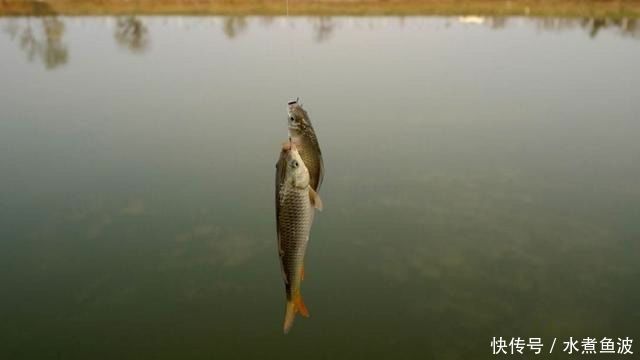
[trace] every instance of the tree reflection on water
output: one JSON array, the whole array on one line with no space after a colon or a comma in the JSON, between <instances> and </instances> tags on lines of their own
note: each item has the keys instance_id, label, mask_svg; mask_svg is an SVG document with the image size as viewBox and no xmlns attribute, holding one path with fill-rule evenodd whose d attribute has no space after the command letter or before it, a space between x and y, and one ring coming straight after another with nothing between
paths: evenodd
<instances>
[{"instance_id":1,"label":"tree reflection on water","mask_svg":"<svg viewBox=\"0 0 640 360\"><path fill-rule=\"evenodd\" d=\"M65 29L65 20L61 19L51 8L39 9L37 16L25 18L0 18L3 30L11 40L16 41L29 61L39 60L48 70L59 68L68 62L69 52L67 45L64 41ZM576 29L581 29L592 38L596 38L603 30L607 30L619 36L636 39L640 39L640 28L636 18L549 18L512 18L500 16L486 17L476 16L448 17L444 24L446 29L456 23L466 26L481 26L496 30L506 29L522 21L533 24L538 30L548 32L558 32ZM139 17L131 15L117 18L113 37L118 45L138 54L144 53L150 47L150 32L144 20ZM221 20L221 30L227 39L234 40L247 31L251 22L267 28L281 24L272 17L249 18L242 16L227 16L213 22L218 25ZM339 31L341 27L349 26L351 19L346 20L339 18L321 16L305 18L297 21L307 21L311 27L314 41L320 43L330 41ZM375 30L387 26L385 21L372 21L368 19L361 22L367 22L369 30ZM402 28L415 26L415 22L410 24L401 17L397 17L396 25ZM359 18L354 18L356 23L360 22Z\"/></svg>"},{"instance_id":2,"label":"tree reflection on water","mask_svg":"<svg viewBox=\"0 0 640 360\"><path fill-rule=\"evenodd\" d=\"M588 33L591 38L595 38L602 29L613 29L622 36L640 39L640 29L637 25L637 20L630 18L613 19L603 18L588 18L574 19L552 18L541 18L536 20L536 25L539 29L547 31L560 31L578 28L584 29Z\"/></svg>"},{"instance_id":3,"label":"tree reflection on water","mask_svg":"<svg viewBox=\"0 0 640 360\"><path fill-rule=\"evenodd\" d=\"M16 21L10 21L4 29L11 39L19 38L20 47L26 54L29 61L39 60L44 64L46 69L53 69L58 67L67 63L68 59L68 50L66 44L63 43L63 37L65 30L65 25L61 20L54 16L46 16L38 19L40 20L35 24L29 18L23 26ZM41 26L36 26L38 22Z\"/></svg>"},{"instance_id":4,"label":"tree reflection on water","mask_svg":"<svg viewBox=\"0 0 640 360\"><path fill-rule=\"evenodd\" d=\"M248 24L246 18L241 16L229 16L224 19L223 26L223 31L227 38L232 39L246 30Z\"/></svg>"},{"instance_id":5,"label":"tree reflection on water","mask_svg":"<svg viewBox=\"0 0 640 360\"><path fill-rule=\"evenodd\" d=\"M140 19L134 16L128 16L126 17L122 17L117 20L115 33L114 36L119 45L128 49L134 53L142 53L148 48L149 42L148 29L142 22Z\"/></svg>"},{"instance_id":6,"label":"tree reflection on water","mask_svg":"<svg viewBox=\"0 0 640 360\"><path fill-rule=\"evenodd\" d=\"M330 39L335 27L335 23L333 21L331 17L320 17L314 20L315 40L318 42L322 42Z\"/></svg>"}]
</instances>

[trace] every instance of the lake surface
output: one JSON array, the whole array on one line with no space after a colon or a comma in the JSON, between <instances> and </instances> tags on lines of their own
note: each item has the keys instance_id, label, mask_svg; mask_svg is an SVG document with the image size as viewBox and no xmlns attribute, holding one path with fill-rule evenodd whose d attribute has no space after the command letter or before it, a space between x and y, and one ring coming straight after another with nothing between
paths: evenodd
<instances>
[{"instance_id":1,"label":"lake surface","mask_svg":"<svg viewBox=\"0 0 640 360\"><path fill-rule=\"evenodd\" d=\"M379 359L492 359L491 337L542 337L547 351L553 338L631 337L640 342L640 38L634 22L614 23L591 20L456 18L398 18L35 17L0 18L0 359ZM312 228L303 293L312 318L298 318L290 334L283 336L284 292L275 244L274 165L286 133L286 101L299 96L315 125L325 158L326 176L321 193L325 206ZM563 357L557 343L554 357Z\"/></svg>"}]
</instances>

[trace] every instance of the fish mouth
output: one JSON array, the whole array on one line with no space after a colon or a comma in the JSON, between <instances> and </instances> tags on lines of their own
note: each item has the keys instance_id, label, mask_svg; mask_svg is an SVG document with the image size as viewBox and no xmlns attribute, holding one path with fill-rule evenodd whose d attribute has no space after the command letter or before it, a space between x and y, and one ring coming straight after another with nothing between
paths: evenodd
<instances>
[{"instance_id":1,"label":"fish mouth","mask_svg":"<svg viewBox=\"0 0 640 360\"><path fill-rule=\"evenodd\" d=\"M290 106L298 103L299 101L299 97L298 97L294 100L292 100L288 102L289 107Z\"/></svg>"}]
</instances>

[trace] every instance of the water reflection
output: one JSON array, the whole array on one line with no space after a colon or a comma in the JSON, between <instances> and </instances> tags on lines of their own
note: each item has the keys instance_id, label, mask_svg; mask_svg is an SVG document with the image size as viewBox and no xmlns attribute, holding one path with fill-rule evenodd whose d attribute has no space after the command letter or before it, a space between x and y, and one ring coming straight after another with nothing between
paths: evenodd
<instances>
[{"instance_id":1,"label":"water reflection","mask_svg":"<svg viewBox=\"0 0 640 360\"><path fill-rule=\"evenodd\" d=\"M223 24L223 31L227 38L232 39L238 35L244 32L247 28L247 21L245 17L239 16L231 16L225 18ZM268 25L270 23L265 23Z\"/></svg>"},{"instance_id":2,"label":"water reflection","mask_svg":"<svg viewBox=\"0 0 640 360\"><path fill-rule=\"evenodd\" d=\"M578 27L587 31L590 37L595 38L602 29L615 29L617 33L623 36L635 38L640 38L640 29L637 25L637 20L629 18L616 19L596 18L568 19L556 18L541 18L536 21L537 28L548 31L570 30Z\"/></svg>"},{"instance_id":3,"label":"water reflection","mask_svg":"<svg viewBox=\"0 0 640 360\"><path fill-rule=\"evenodd\" d=\"M69 56L69 50L64 40L66 32L65 21L76 21L77 18L59 18L50 7L45 7L37 11L40 17L0 19L3 30L12 41L16 41L29 61L40 60L48 70L57 68L67 63ZM596 38L603 30L608 30L620 36L636 39L640 39L640 29L636 18L542 18L490 16L464 16L445 18L444 27L449 28L454 25L487 27L494 30L502 30L520 23L533 24L539 31L556 32L578 29L584 30L589 37ZM116 18L113 37L118 45L138 54L146 52L150 45L151 31L148 23L153 23L153 19L134 16L125 16ZM311 25L313 40L317 43L329 42L343 28L366 25L367 29L374 31L388 26L389 21L373 21L369 19L351 18L338 18L322 16L302 19ZM264 28L283 26L283 21L276 21L277 17L268 16L253 18L242 16L229 16L222 18L204 18L200 20L189 20L189 23L198 22L219 26L227 39L236 39L247 32L252 22ZM400 29L421 30L425 18L418 18L408 21L403 17L395 17L395 23ZM286 26L291 26L293 20L286 18ZM180 21L179 26L190 29Z\"/></svg>"},{"instance_id":4,"label":"water reflection","mask_svg":"<svg viewBox=\"0 0 640 360\"><path fill-rule=\"evenodd\" d=\"M335 27L335 23L331 17L320 17L314 20L315 42L322 42L328 40L331 36Z\"/></svg>"},{"instance_id":5,"label":"water reflection","mask_svg":"<svg viewBox=\"0 0 640 360\"><path fill-rule=\"evenodd\" d=\"M28 64L19 41L30 20L34 36L40 34L43 18L0 19L0 50L4 61L0 155L0 254L3 316L1 359L47 359L59 348L59 358L289 358L281 331L283 292L273 224L273 150L282 136L281 103L299 89L317 121L331 175L324 194L329 208L318 215L309 252L305 292L313 319L297 323L294 335L309 358L489 359L491 336L625 336L637 333L638 278L640 181L637 105L633 89L640 80L631 60L640 53L633 39L620 39L616 25L601 24L595 41L589 38L590 22L562 22L573 29L557 36L553 33L536 34L536 20L516 18L362 18L294 18L248 18L232 20L235 37L225 38L225 17L122 17L122 28L145 28L150 47L135 55L117 43L118 18L57 18L65 24L61 39L73 54L74 65L44 77L41 63ZM306 83L294 90L293 65ZM303 59L289 62L291 42ZM319 44L316 27L331 29Z\"/></svg>"},{"instance_id":6,"label":"water reflection","mask_svg":"<svg viewBox=\"0 0 640 360\"><path fill-rule=\"evenodd\" d=\"M149 47L149 41L148 30L147 28L140 19L134 16L129 16L117 19L116 28L114 36L119 45L126 48L135 53L142 53Z\"/></svg>"},{"instance_id":7,"label":"water reflection","mask_svg":"<svg viewBox=\"0 0 640 360\"><path fill-rule=\"evenodd\" d=\"M577 28L585 30L591 38L595 38L601 30L608 29L614 30L621 35L636 38L640 38L640 30L637 25L637 20L632 18L621 18L617 19L609 18L594 18L590 17L584 18L555 18L551 17L543 18L522 18L532 23L540 30L552 32L556 32L576 29ZM491 17L465 16L457 18L458 22L464 24L480 25L488 27L492 29L505 29L511 22L512 18L504 17Z\"/></svg>"},{"instance_id":8,"label":"water reflection","mask_svg":"<svg viewBox=\"0 0 640 360\"><path fill-rule=\"evenodd\" d=\"M13 20L9 21L4 28L5 32L9 35L12 40L18 39L19 43L20 49L24 51L29 61L39 60L45 65L46 69L53 69L58 67L67 63L68 59L68 49L66 45L63 41L63 37L65 30L65 25L63 21L54 16L47 16L39 19L38 23L41 26L34 25L31 19L27 19L25 23L21 24L17 21Z\"/></svg>"}]
</instances>

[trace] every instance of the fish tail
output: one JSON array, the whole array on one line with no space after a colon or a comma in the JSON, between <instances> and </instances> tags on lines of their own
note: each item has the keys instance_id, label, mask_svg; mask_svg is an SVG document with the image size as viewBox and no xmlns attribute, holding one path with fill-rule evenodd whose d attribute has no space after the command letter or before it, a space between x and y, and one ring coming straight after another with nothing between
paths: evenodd
<instances>
[{"instance_id":1,"label":"fish tail","mask_svg":"<svg viewBox=\"0 0 640 360\"><path fill-rule=\"evenodd\" d=\"M287 334L290 330L293 324L293 323L295 316L295 307L294 302L290 301L287 301L286 308L284 323L284 333Z\"/></svg>"},{"instance_id":2,"label":"fish tail","mask_svg":"<svg viewBox=\"0 0 640 360\"><path fill-rule=\"evenodd\" d=\"M287 301L286 308L284 323L284 333L287 334L290 330L293 324L296 312L300 314L305 317L310 317L309 312L306 306L303 301L302 297L298 292L291 301Z\"/></svg>"},{"instance_id":3,"label":"fish tail","mask_svg":"<svg viewBox=\"0 0 640 360\"><path fill-rule=\"evenodd\" d=\"M302 316L306 317L309 317L310 315L308 310L306 306L303 301L302 296L298 293L296 297L294 297L294 302L297 313L298 311Z\"/></svg>"}]
</instances>

